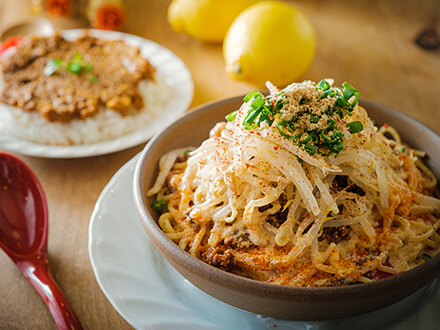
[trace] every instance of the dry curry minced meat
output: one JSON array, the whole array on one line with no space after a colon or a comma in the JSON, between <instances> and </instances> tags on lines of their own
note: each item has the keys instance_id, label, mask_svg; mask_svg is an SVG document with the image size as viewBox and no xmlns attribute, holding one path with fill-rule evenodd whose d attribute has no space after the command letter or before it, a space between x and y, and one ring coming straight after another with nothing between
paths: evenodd
<instances>
[{"instance_id":1,"label":"dry curry minced meat","mask_svg":"<svg viewBox=\"0 0 440 330\"><path fill-rule=\"evenodd\" d=\"M141 56L139 48L131 46L120 40L104 40L93 37L85 31L80 37L72 41L65 40L59 33L49 37L35 37L25 38L12 55L0 61L5 86L0 101L5 104L20 108L26 112L37 111L43 117L52 122L68 122L74 119L82 119L95 115L103 106L119 112L124 116L134 109L141 109L143 105L143 99L138 87L139 80L154 80L155 69L148 60Z\"/></svg>"}]
</instances>

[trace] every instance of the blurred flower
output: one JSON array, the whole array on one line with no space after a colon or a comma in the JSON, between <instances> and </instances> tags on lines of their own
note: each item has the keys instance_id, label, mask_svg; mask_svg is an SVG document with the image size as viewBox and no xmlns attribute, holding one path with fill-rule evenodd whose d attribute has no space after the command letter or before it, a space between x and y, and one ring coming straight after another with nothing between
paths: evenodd
<instances>
[{"instance_id":1,"label":"blurred flower","mask_svg":"<svg viewBox=\"0 0 440 330\"><path fill-rule=\"evenodd\" d=\"M120 30L124 24L126 20L126 11L122 1L120 0L91 0L88 5L87 16L93 28L109 30Z\"/></svg>"},{"instance_id":2,"label":"blurred flower","mask_svg":"<svg viewBox=\"0 0 440 330\"><path fill-rule=\"evenodd\" d=\"M93 28L109 30L121 30L127 18L126 9L122 0L29 0L31 12L36 15L43 15L71 17L81 16L87 18L88 22Z\"/></svg>"},{"instance_id":3,"label":"blurred flower","mask_svg":"<svg viewBox=\"0 0 440 330\"><path fill-rule=\"evenodd\" d=\"M69 16L72 8L73 2L72 0L46 0L46 10L50 15L55 16Z\"/></svg>"},{"instance_id":4,"label":"blurred flower","mask_svg":"<svg viewBox=\"0 0 440 330\"><path fill-rule=\"evenodd\" d=\"M78 0L30 0L30 10L32 14L37 15L47 15L55 17L56 16L68 17L75 16L78 5Z\"/></svg>"}]
</instances>

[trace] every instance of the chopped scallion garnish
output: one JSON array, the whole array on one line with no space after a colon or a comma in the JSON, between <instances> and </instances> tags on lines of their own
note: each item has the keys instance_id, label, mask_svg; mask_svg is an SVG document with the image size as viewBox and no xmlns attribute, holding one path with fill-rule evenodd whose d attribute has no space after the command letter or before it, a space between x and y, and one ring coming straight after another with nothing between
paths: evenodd
<instances>
[{"instance_id":1,"label":"chopped scallion garnish","mask_svg":"<svg viewBox=\"0 0 440 330\"><path fill-rule=\"evenodd\" d=\"M62 64L62 60L58 58L58 59L49 60L46 64L45 68L44 69L44 73L46 76L50 76L56 72L61 66Z\"/></svg>"},{"instance_id":2,"label":"chopped scallion garnish","mask_svg":"<svg viewBox=\"0 0 440 330\"><path fill-rule=\"evenodd\" d=\"M314 146L310 144L306 144L304 147L304 148L310 155L314 155L316 152L316 147L314 147Z\"/></svg>"},{"instance_id":3,"label":"chopped scallion garnish","mask_svg":"<svg viewBox=\"0 0 440 330\"><path fill-rule=\"evenodd\" d=\"M356 121L348 123L346 125L350 132L352 134L361 132L363 130L363 126L361 122L359 121Z\"/></svg>"},{"instance_id":4,"label":"chopped scallion garnish","mask_svg":"<svg viewBox=\"0 0 440 330\"><path fill-rule=\"evenodd\" d=\"M66 63L63 63L63 60L58 58L59 59L49 60L46 64L44 69L44 73L46 76L50 76L62 69L64 69L72 74L79 75L82 71L87 73L91 73L93 66L91 62L85 62L82 57L80 53L76 52L72 60ZM86 79L92 82L97 82L98 80L96 76L92 75L87 75Z\"/></svg>"},{"instance_id":5,"label":"chopped scallion garnish","mask_svg":"<svg viewBox=\"0 0 440 330\"><path fill-rule=\"evenodd\" d=\"M69 62L67 65L66 69L71 73L75 74L79 74L79 73L82 68L81 64L74 62Z\"/></svg>"},{"instance_id":6,"label":"chopped scallion garnish","mask_svg":"<svg viewBox=\"0 0 440 330\"><path fill-rule=\"evenodd\" d=\"M312 155L316 153L324 156L328 156L332 154L337 154L343 150L344 146L343 139L344 135L337 127L337 121L347 116L351 116L351 113L359 101L359 93L356 89L346 82L342 83L342 88L332 87L330 81L324 80L315 85L317 89L323 91L322 98L327 98L331 97L336 99L335 103L331 105L321 114L313 112L313 109L307 109L299 111L293 114L292 118L288 120L277 120L275 125L280 135L296 144ZM245 130L252 130L261 126L264 122L272 127L275 116L280 114L286 103L285 91L282 91L275 95L265 96L257 91L253 91L245 96L243 100L249 103L250 108L247 113L242 123ZM362 122L355 121L346 124L351 134L358 133L363 130ZM323 116L325 116L327 127L315 126L322 121ZM299 102L303 107L308 102L307 98L302 98ZM311 124L309 128L303 124L305 117Z\"/></svg>"},{"instance_id":7,"label":"chopped scallion garnish","mask_svg":"<svg viewBox=\"0 0 440 330\"><path fill-rule=\"evenodd\" d=\"M225 117L228 122L230 122L234 120L235 120L237 113L237 111L234 111L230 113Z\"/></svg>"},{"instance_id":8,"label":"chopped scallion garnish","mask_svg":"<svg viewBox=\"0 0 440 330\"><path fill-rule=\"evenodd\" d=\"M151 207L155 210L159 212L165 212L163 211L167 210L168 205L166 201L162 200L155 200L151 205Z\"/></svg>"},{"instance_id":9,"label":"chopped scallion garnish","mask_svg":"<svg viewBox=\"0 0 440 330\"><path fill-rule=\"evenodd\" d=\"M97 83L98 82L98 78L96 76L92 75L88 75L87 78L87 80L93 83Z\"/></svg>"}]
</instances>

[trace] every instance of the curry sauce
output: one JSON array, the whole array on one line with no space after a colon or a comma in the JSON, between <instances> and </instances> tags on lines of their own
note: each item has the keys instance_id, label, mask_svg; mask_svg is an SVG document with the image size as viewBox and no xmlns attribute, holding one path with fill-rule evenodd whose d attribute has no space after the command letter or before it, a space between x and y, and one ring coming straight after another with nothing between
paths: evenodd
<instances>
[{"instance_id":1,"label":"curry sauce","mask_svg":"<svg viewBox=\"0 0 440 330\"><path fill-rule=\"evenodd\" d=\"M131 46L120 40L106 40L95 38L84 31L83 35L72 41L65 40L59 33L49 37L31 37L24 40L13 54L0 60L1 67L5 86L0 97L0 102L11 106L20 108L27 112L36 111L43 117L52 122L69 122L74 119L83 119L93 116L104 107L120 112L124 116L143 107L144 101L137 84L144 79L154 81L155 69L148 60L141 56L139 48Z\"/></svg>"}]
</instances>

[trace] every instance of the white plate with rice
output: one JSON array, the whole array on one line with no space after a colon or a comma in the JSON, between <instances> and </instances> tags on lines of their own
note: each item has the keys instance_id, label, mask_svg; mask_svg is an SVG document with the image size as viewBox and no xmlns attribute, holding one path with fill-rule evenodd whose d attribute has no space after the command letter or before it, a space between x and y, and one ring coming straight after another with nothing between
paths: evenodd
<instances>
[{"instance_id":1,"label":"white plate with rice","mask_svg":"<svg viewBox=\"0 0 440 330\"><path fill-rule=\"evenodd\" d=\"M169 50L153 42L140 37L120 32L97 30L89 30L89 34L95 37L103 39L122 40L131 46L139 47L141 54L157 69L157 76L156 83L148 82L138 84L145 98L146 107L135 116L122 118L119 114L113 111L102 111L94 117L67 125L60 123L49 123L37 113L25 113L20 109L11 107L0 103L0 149L25 155L52 158L75 158L102 155L126 149L144 143L157 132L177 119L186 112L192 100L194 87L190 72L182 61ZM63 30L63 37L68 40L72 40L78 37L83 30ZM2 88L2 82L0 78L0 92ZM46 144L50 140L52 145Z\"/></svg>"}]
</instances>

